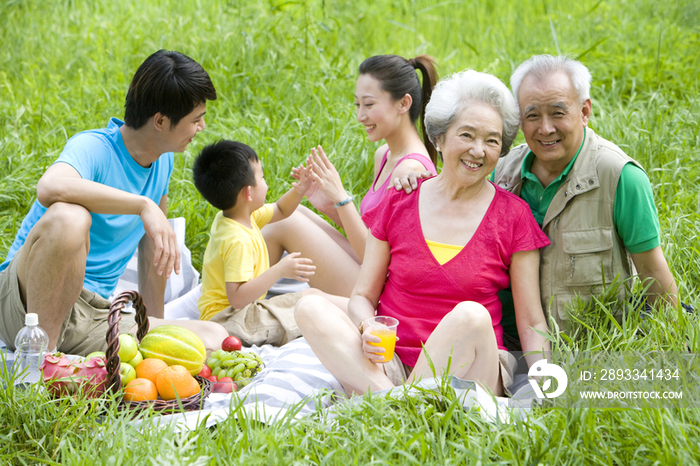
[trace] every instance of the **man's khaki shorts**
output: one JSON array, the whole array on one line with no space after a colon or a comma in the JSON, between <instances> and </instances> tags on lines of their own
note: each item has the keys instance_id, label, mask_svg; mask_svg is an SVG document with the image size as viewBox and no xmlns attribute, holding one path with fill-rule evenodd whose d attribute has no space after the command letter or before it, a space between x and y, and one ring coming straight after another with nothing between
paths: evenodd
<instances>
[{"instance_id":1,"label":"man's khaki shorts","mask_svg":"<svg viewBox=\"0 0 700 466\"><path fill-rule=\"evenodd\" d=\"M513 384L515 372L518 366L516 358L507 351L498 349L499 363L499 367L504 394L511 394L508 388ZM396 386L402 385L404 381L408 379L413 368L402 363L398 355L396 353L392 360L383 365L385 373L392 383Z\"/></svg>"},{"instance_id":2,"label":"man's khaki shorts","mask_svg":"<svg viewBox=\"0 0 700 466\"><path fill-rule=\"evenodd\" d=\"M78 300L71 309L61 328L57 346L58 350L67 354L86 355L94 351L105 351L107 346L106 339L108 326L107 319L110 302L98 294L83 288ZM17 273L18 252L5 270L0 273L0 338L10 349L14 350L14 341L17 334L24 326L26 311L20 295ZM135 314L121 312L120 332L128 332L135 324ZM43 326L41 320L38 326Z\"/></svg>"},{"instance_id":3,"label":"man's khaki shorts","mask_svg":"<svg viewBox=\"0 0 700 466\"><path fill-rule=\"evenodd\" d=\"M237 309L230 307L225 309L212 317L210 321L218 323L225 327L229 334L235 336L240 339L244 346L270 344L276 346L281 346L290 341L298 338L301 334L294 317L294 309L297 302L302 296L302 291L284 294L269 299L257 300L243 308Z\"/></svg>"}]
</instances>

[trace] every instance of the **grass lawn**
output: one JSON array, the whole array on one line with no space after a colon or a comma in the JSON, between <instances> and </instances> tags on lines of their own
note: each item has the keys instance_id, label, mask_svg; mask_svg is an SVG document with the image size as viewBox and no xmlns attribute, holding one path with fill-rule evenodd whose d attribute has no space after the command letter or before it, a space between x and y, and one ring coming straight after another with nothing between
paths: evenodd
<instances>
[{"instance_id":1,"label":"grass lawn","mask_svg":"<svg viewBox=\"0 0 700 466\"><path fill-rule=\"evenodd\" d=\"M436 58L441 76L467 68L491 72L507 83L512 70L523 60L536 53L570 53L582 60L593 74L591 127L600 135L616 143L649 170L662 230L662 245L683 300L700 309L699 289L700 173L700 4L694 0L668 2L584 0L576 2L522 1L326 0L94 1L0 0L0 255L3 259L23 218L35 198L36 181L62 150L67 139L81 130L103 127L111 116L123 117L123 101L133 73L146 56L161 48L180 50L201 63L209 72L220 97L207 108L207 127L183 153L178 155L170 189L170 215L187 217L187 244L199 269L215 211L198 195L191 180L192 157L206 144L221 138L238 139L252 146L263 159L272 200L290 187L290 167L302 162L312 145L323 144L351 192L361 196L371 183L373 146L354 119L353 95L359 62L372 54L395 53L409 58L426 52ZM100 419L98 406L85 401L55 404L34 394L2 388L0 392L0 464L248 464L657 464L697 464L700 460L700 411L696 409L537 409L526 422L501 426L483 422L478 414L458 409L449 393L442 401L419 398L400 401L372 398L345 410L332 424L317 416L267 427L244 417L182 434L167 429L138 432L115 413ZM643 321L632 312L619 327L606 317L613 304L603 296L577 339L555 338L559 349L570 350L700 350L699 322L665 309Z\"/></svg>"}]
</instances>

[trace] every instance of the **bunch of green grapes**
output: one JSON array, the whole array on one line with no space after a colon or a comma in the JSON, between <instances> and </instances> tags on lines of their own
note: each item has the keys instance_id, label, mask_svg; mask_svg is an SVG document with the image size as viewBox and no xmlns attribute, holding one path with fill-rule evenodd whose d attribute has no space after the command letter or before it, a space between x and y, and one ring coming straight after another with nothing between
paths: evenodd
<instances>
[{"instance_id":1,"label":"bunch of green grapes","mask_svg":"<svg viewBox=\"0 0 700 466\"><path fill-rule=\"evenodd\" d=\"M255 353L251 352L235 351L229 352L222 350L213 351L207 361L207 365L211 370L213 375L220 379L224 377L229 377L240 387L245 386L256 374L262 370L263 365L263 361L261 357Z\"/></svg>"}]
</instances>

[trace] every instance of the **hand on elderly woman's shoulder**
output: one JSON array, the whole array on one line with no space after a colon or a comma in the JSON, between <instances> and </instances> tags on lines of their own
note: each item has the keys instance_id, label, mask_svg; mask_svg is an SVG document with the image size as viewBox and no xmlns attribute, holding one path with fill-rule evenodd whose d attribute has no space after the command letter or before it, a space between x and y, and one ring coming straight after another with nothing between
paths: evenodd
<instances>
[{"instance_id":1,"label":"hand on elderly woman's shoulder","mask_svg":"<svg viewBox=\"0 0 700 466\"><path fill-rule=\"evenodd\" d=\"M435 175L430 171L425 171L421 173L415 172L411 172L407 175L395 178L393 181L393 188L398 191L403 190L408 194L409 194L418 187L417 179L426 179ZM392 189L391 185L388 189Z\"/></svg>"}]
</instances>

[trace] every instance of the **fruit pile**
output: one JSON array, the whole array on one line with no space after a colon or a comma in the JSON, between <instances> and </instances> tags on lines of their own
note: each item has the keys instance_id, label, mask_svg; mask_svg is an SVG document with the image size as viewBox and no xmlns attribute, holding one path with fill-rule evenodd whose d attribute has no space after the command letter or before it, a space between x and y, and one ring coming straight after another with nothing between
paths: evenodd
<instances>
[{"instance_id":1,"label":"fruit pile","mask_svg":"<svg viewBox=\"0 0 700 466\"><path fill-rule=\"evenodd\" d=\"M241 342L236 337L230 336L225 339L222 343L222 349L212 352L210 356L199 375L208 379L213 382L213 391L219 393L229 393L243 387L252 381L250 380L263 368L263 361L261 357L255 353L241 351Z\"/></svg>"},{"instance_id":2,"label":"fruit pile","mask_svg":"<svg viewBox=\"0 0 700 466\"><path fill-rule=\"evenodd\" d=\"M206 349L200 338L192 332L181 327L166 325L155 328L147 334L139 346L133 334L119 334L120 381L124 391L124 399L128 401L148 401L155 400L159 397L165 400L184 399L200 392L201 387L193 376L201 371L206 357ZM91 353L81 362L68 360L62 353L47 354L41 367L43 380L51 394L55 396L71 395L80 392L92 397L98 397L106 391L107 375L106 354L99 351Z\"/></svg>"},{"instance_id":3,"label":"fruit pile","mask_svg":"<svg viewBox=\"0 0 700 466\"><path fill-rule=\"evenodd\" d=\"M132 334L119 334L120 379L126 401L151 401L160 398L166 401L193 396L200 392L201 387L194 377L195 374L208 379L213 383L213 392L230 393L248 384L264 365L261 357L256 354L241 351L241 342L235 337L228 337L222 343L222 349L212 352L205 366L206 350L201 339L192 332L181 327L166 325L155 328L147 334L139 345ZM81 362L68 360L62 353L47 354L41 367L43 380L51 394L55 396L71 395L81 392L91 397L100 397L107 389L107 371L106 356L104 352L92 352Z\"/></svg>"}]
</instances>

